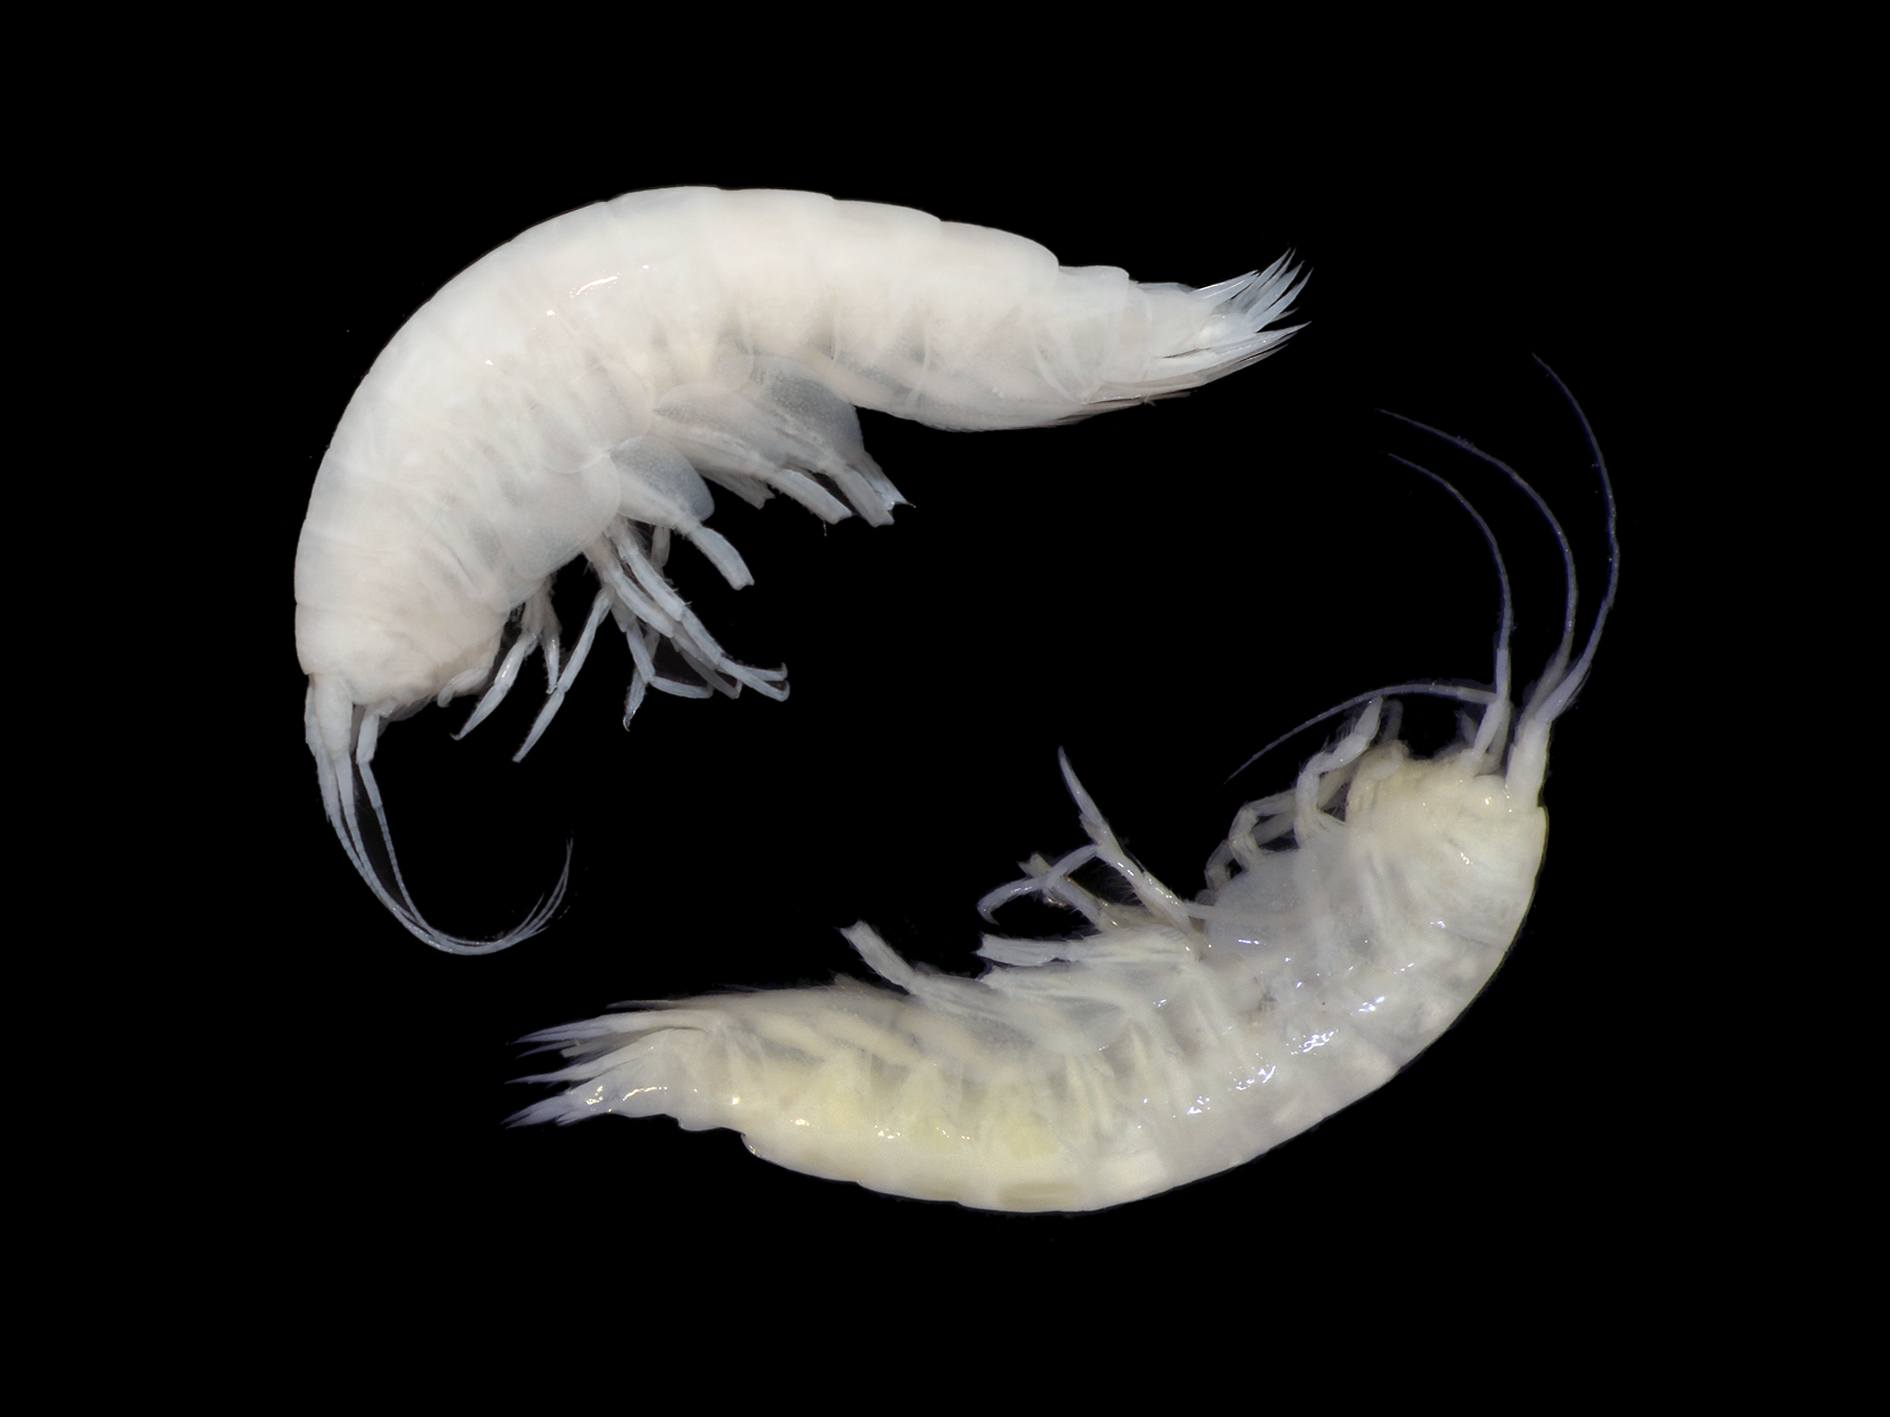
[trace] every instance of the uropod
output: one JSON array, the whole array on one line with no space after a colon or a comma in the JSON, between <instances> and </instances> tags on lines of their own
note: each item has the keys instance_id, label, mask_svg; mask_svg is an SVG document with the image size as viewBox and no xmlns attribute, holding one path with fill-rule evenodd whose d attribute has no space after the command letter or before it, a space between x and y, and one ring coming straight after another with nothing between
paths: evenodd
<instances>
[{"instance_id":1,"label":"uropod","mask_svg":"<svg viewBox=\"0 0 1890 1417\"><path fill-rule=\"evenodd\" d=\"M527 1041L563 1053L566 1065L528 1080L562 1087L512 1120L568 1123L602 1113L673 1116L685 1129L734 1128L758 1156L800 1171L902 1195L1007 1211L1092 1210L1140 1198L1240 1165L1378 1088L1445 1031L1491 978L1523 925L1542 858L1548 820L1540 802L1551 728L1585 681L1614 599L1618 567L1612 488L1586 420L1564 390L1591 452L1607 520L1608 584L1578 646L1577 585L1569 539L1544 501L1513 469L1464 443L1457 445L1532 498L1561 551L1566 589L1559 644L1521 703L1512 703L1510 579L1494 534L1455 487L1423 469L1474 519L1490 547L1501 603L1491 687L1400 683L1357 696L1310 723L1352 714L1330 746L1310 757L1287 789L1244 805L1207 863L1207 889L1186 901L1132 858L1069 765L1061 764L1087 843L1053 860L1033 856L1020 879L978 902L986 917L1020 896L1037 896L1083 917L1078 937L1046 941L986 935L980 978L957 978L907 963L866 923L843 932L878 980L630 1005L596 1019L544 1030ZM1458 742L1421 758L1398 738L1399 695L1454 698L1464 707Z\"/></svg>"},{"instance_id":2,"label":"uropod","mask_svg":"<svg viewBox=\"0 0 1890 1417\"><path fill-rule=\"evenodd\" d=\"M400 870L372 765L383 725L432 704L478 694L461 734L478 725L511 690L535 650L545 657L548 695L518 754L527 753L557 712L607 616L625 636L633 662L625 722L651 689L681 696L787 693L784 669L752 667L729 656L669 579L671 543L679 534L734 588L754 579L738 550L709 525L713 485L757 505L779 491L830 523L852 515L882 525L905 499L865 450L855 409L869 408L952 430L1014 429L1057 423L1187 391L1268 356L1293 330L1275 327L1303 283L1287 260L1208 288L1139 284L1115 267L1065 268L1033 241L904 209L795 192L682 188L630 194L538 225L466 269L402 326L351 398L317 474L295 559L296 642L308 686L304 721L327 815L354 869L407 930L444 951L482 954L535 934L556 910L565 881L516 928L484 942L447 935L426 922ZM599 583L582 628L567 646L549 596L552 576L581 557Z\"/></svg>"}]
</instances>

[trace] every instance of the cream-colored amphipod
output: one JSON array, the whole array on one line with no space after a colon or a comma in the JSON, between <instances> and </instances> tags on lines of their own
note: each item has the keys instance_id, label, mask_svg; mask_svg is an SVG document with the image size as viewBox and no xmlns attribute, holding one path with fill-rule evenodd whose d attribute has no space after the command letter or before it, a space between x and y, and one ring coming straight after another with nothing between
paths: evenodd
<instances>
[{"instance_id":1,"label":"cream-colored amphipod","mask_svg":"<svg viewBox=\"0 0 1890 1417\"><path fill-rule=\"evenodd\" d=\"M1207 865L1208 889L1184 902L1131 859L1065 762L1064 773L1090 843L1054 862L1033 858L1022 881L985 896L982 910L1031 893L1083 913L1092 932L1052 943L987 936L980 951L990 966L974 981L913 968L862 923L845 933L887 989L852 983L647 1005L533 1035L571 1061L537 1080L565 1086L513 1120L570 1122L602 1112L672 1115L686 1128L733 1127L757 1154L786 1166L899 1194L1004 1210L1088 1210L1135 1199L1241 1164L1375 1089L1438 1037L1490 979L1524 922L1542 857L1547 819L1540 804L1550 728L1585 679L1613 598L1616 564L1612 494L1595 451L1608 509L1609 584L1582 650L1574 657L1575 581L1566 537L1550 515L1569 581L1561 644L1520 712L1510 702L1511 599L1507 572L1483 519L1503 588L1493 688L1489 691L1416 684L1373 691L1332 711L1360 711L1336 744L1307 761L1292 788L1243 807ZM1456 746L1427 760L1413 756L1388 724L1391 694L1437 693L1483 707ZM1098 865L1124 889L1109 899L1077 883L1071 873ZM1536 498L1510 469L1469 448Z\"/></svg>"},{"instance_id":2,"label":"cream-colored amphipod","mask_svg":"<svg viewBox=\"0 0 1890 1417\"><path fill-rule=\"evenodd\" d=\"M864 449L855 408L873 408L945 429L1014 429L1060 422L1192 389L1267 356L1292 330L1273 329L1301 284L1287 261L1206 289L1134 283L1118 268L1062 268L1045 248L1017 236L895 208L796 192L688 188L630 194L538 225L458 275L397 333L350 401L316 478L296 561L297 649L309 682L305 720L328 817L355 868L402 925L437 948L466 954L499 949L542 929L564 886L512 931L484 943L444 935L424 921L400 875L372 765L381 725L427 704L480 692L468 729L503 699L534 649L545 654L550 694L519 755L529 750L560 705L606 615L626 634L634 663L626 719L650 688L681 695L786 694L785 670L753 668L729 657L666 577L672 533L683 535L735 587L752 579L739 553L710 527L711 482L757 505L778 490L831 523L852 514L883 524L903 498ZM567 660L548 591L551 575L583 556L600 585Z\"/></svg>"}]
</instances>

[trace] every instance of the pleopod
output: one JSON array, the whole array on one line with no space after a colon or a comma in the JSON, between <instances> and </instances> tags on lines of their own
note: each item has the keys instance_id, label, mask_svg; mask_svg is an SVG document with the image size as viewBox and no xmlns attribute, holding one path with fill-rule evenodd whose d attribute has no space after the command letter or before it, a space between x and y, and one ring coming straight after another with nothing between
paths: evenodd
<instances>
[{"instance_id":1,"label":"pleopod","mask_svg":"<svg viewBox=\"0 0 1890 1417\"><path fill-rule=\"evenodd\" d=\"M533 1079L563 1090L516 1113L514 1122L571 1122L599 1114L671 1115L687 1129L734 1128L758 1156L795 1169L888 1192L997 1210L1092 1210L1136 1199L1242 1164L1376 1089L1440 1036L1488 983L1523 925L1543 855L1548 820L1540 801L1551 728L1587 677L1613 600L1618 569L1612 488L1580 409L1606 512L1609 581L1578 649L1576 575L1569 540L1541 497L1507 466L1465 444L1458 445L1533 498L1562 552L1566 591L1559 644L1520 705L1511 703L1511 583L1494 535L1465 498L1438 478L1487 538L1501 596L1492 685L1486 689L1439 683L1398 684L1355 697L1320 718L1350 715L1333 743L1304 762L1291 787L1243 806L1206 865L1207 888L1188 901L1137 863L1065 761L1061 767L1088 842L1054 860L1033 856L1019 880L982 898L985 916L1021 896L1039 897L1083 917L1078 937L1046 940L985 936L981 977L960 978L906 962L865 922L843 932L878 980L640 1004L530 1038L568 1062ZM1399 741L1399 705L1410 695L1442 696L1463 705L1458 742L1426 758Z\"/></svg>"},{"instance_id":2,"label":"pleopod","mask_svg":"<svg viewBox=\"0 0 1890 1417\"><path fill-rule=\"evenodd\" d=\"M734 588L753 580L743 556L710 526L711 483L756 505L780 491L830 523L852 515L881 525L905 499L864 449L855 408L871 408L949 430L1013 429L1055 423L1187 391L1268 356L1293 331L1276 327L1302 283L1288 261L1206 288L1139 284L1114 267L1065 268L1033 241L904 209L795 192L681 188L631 194L536 226L455 277L396 334L349 402L316 477L295 563L297 651L309 682L304 719L328 817L354 869L407 930L444 951L498 950L540 930L560 902L565 880L516 928L486 942L451 936L427 924L400 872L372 764L383 726L429 704L480 694L461 732L479 724L510 691L534 650L544 653L549 693L518 754L528 752L559 708L607 616L625 635L633 661L625 722L651 689L692 698L742 690L784 698L785 670L750 666L728 655L669 579L667 558L679 534ZM553 574L582 556L599 582L583 627L567 647L549 596Z\"/></svg>"}]
</instances>

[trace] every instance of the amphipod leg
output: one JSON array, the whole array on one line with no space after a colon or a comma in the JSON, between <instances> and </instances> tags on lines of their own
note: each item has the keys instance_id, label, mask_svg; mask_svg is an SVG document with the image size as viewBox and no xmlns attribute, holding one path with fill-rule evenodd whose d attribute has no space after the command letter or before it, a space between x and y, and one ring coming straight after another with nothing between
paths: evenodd
<instances>
[{"instance_id":1,"label":"amphipod leg","mask_svg":"<svg viewBox=\"0 0 1890 1417\"><path fill-rule=\"evenodd\" d=\"M514 756L514 761L520 761L536 743L561 706L569 689L587 656L598 626L611 608L609 591L601 590L594 600L585 625L568 663L536 719L526 739Z\"/></svg>"},{"instance_id":2,"label":"amphipod leg","mask_svg":"<svg viewBox=\"0 0 1890 1417\"><path fill-rule=\"evenodd\" d=\"M1124 879L1142 906L1155 917L1185 935L1193 930L1193 913L1177 894L1130 857L1085 788L1079 783L1065 753L1059 750L1059 765L1091 845L1074 850L1051 865L1039 854L1021 865L1026 878L989 891L976 905L984 919L992 920L995 907L1020 896L1033 895L1080 912L1100 931L1115 925L1121 909L1104 901L1069 879L1073 870L1092 860L1099 861Z\"/></svg>"},{"instance_id":3,"label":"amphipod leg","mask_svg":"<svg viewBox=\"0 0 1890 1417\"><path fill-rule=\"evenodd\" d=\"M527 601L520 614L518 637L506 655L489 686L462 727L454 736L455 741L462 739L494 711L516 681L524 662L547 635L555 642L558 632L558 622L552 607L548 585L544 586Z\"/></svg>"}]
</instances>

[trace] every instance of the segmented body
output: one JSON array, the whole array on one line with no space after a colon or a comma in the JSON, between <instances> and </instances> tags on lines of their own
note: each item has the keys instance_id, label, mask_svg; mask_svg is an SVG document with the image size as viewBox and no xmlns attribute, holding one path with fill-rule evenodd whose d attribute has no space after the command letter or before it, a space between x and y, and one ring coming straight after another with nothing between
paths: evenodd
<instances>
[{"instance_id":1,"label":"segmented body","mask_svg":"<svg viewBox=\"0 0 1890 1417\"><path fill-rule=\"evenodd\" d=\"M517 1114L517 1122L571 1122L602 1113L674 1116L685 1128L736 1128L759 1156L793 1168L898 1194L1003 1210L1089 1210L1136 1199L1247 1161L1377 1088L1447 1029L1493 975L1523 923L1542 858L1547 820L1540 803L1550 727L1584 681L1613 598L1615 554L1609 494L1609 587L1580 655L1574 654L1575 586L1566 538L1554 527L1570 572L1563 641L1523 707L1510 705L1508 574L1492 690L1411 684L1373 694L1337 745L1306 762L1291 789L1245 806L1208 864L1208 889L1185 902L1131 859L1065 762L1063 769L1090 844L1053 863L1033 858L1022 881L984 897L986 913L1014 896L1033 893L1083 913L1090 925L1083 938L1049 943L988 936L980 952L990 966L974 981L909 966L864 923L846 935L887 988L854 983L647 1005L534 1035L571 1062L536 1079L565 1089ZM1433 692L1483 706L1457 746L1429 760L1414 758L1385 719L1388 692ZM1119 888L1104 895L1077 883L1071 873L1100 865Z\"/></svg>"},{"instance_id":2,"label":"segmented body","mask_svg":"<svg viewBox=\"0 0 1890 1417\"><path fill-rule=\"evenodd\" d=\"M738 552L707 525L711 482L756 503L780 490L829 521L855 514L880 524L903 499L863 448L854 408L870 407L948 429L1000 429L1058 422L1189 389L1266 356L1291 331L1270 329L1298 288L1285 264L1208 289L1139 285L1115 268L1067 269L1034 242L905 210L797 193L675 189L630 195L537 226L455 278L395 336L351 401L318 474L296 562L297 648L310 681L306 721L328 815L353 865L398 920L425 941L456 953L499 949L541 928L558 895L512 932L485 943L450 937L426 924L400 876L371 766L381 725L431 702L484 691L468 729L507 693L533 650L544 648L551 691L521 755L550 722L606 615L625 633L635 663L625 718L650 688L691 697L750 688L780 698L786 674L733 661L667 580L671 534L684 536L736 587L752 579ZM567 661L548 593L551 575L581 555L601 583Z\"/></svg>"}]
</instances>

